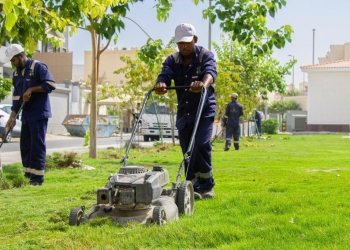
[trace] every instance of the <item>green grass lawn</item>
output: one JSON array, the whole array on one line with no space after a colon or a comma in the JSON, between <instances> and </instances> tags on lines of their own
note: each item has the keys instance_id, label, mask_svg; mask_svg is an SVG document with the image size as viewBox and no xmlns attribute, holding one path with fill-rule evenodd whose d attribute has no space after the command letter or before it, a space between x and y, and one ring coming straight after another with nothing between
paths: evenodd
<instances>
[{"instance_id":1,"label":"green grass lawn","mask_svg":"<svg viewBox=\"0 0 350 250\"><path fill-rule=\"evenodd\" d=\"M215 141L213 151L214 178L216 183L214 199L195 202L195 213L191 216L182 216L178 221L161 226L143 226L133 223L126 225L118 225L106 219L97 219L76 227L68 226L68 218L71 208L84 205L89 209L96 200L96 190L106 184L108 176L120 168L120 160L125 151L113 150L99 152L100 159L88 159L86 155L80 155L84 163L96 169L89 171L80 168L53 170L48 170L45 175L46 181L42 187L25 186L0 191L0 249L284 249L350 249L350 138L338 134L334 135L274 135L265 140L255 140L241 139L241 150L224 152L224 141ZM169 170L171 181L175 181L176 176L182 157L179 146L168 146L149 149L131 149L128 165L138 165L149 167L160 164ZM4 166L3 179L10 178L12 173L20 170L20 164Z\"/></svg>"}]
</instances>

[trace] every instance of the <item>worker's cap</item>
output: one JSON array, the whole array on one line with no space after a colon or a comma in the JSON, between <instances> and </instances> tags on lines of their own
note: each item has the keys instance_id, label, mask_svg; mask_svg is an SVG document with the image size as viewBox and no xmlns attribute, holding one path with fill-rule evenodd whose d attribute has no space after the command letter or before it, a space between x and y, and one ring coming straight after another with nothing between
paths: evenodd
<instances>
[{"instance_id":1,"label":"worker's cap","mask_svg":"<svg viewBox=\"0 0 350 250\"><path fill-rule=\"evenodd\" d=\"M24 52L24 48L21 45L17 44L10 44L7 48L5 52L5 56L2 60L3 63L7 63L8 62L16 55L21 54L19 53Z\"/></svg>"},{"instance_id":2,"label":"worker's cap","mask_svg":"<svg viewBox=\"0 0 350 250\"><path fill-rule=\"evenodd\" d=\"M191 42L196 34L196 31L193 25L187 23L183 23L179 25L178 25L175 30L175 40L174 38L175 43L182 42Z\"/></svg>"},{"instance_id":3,"label":"worker's cap","mask_svg":"<svg viewBox=\"0 0 350 250\"><path fill-rule=\"evenodd\" d=\"M238 94L237 93L233 93L232 95L231 93L231 97L238 98Z\"/></svg>"}]
</instances>

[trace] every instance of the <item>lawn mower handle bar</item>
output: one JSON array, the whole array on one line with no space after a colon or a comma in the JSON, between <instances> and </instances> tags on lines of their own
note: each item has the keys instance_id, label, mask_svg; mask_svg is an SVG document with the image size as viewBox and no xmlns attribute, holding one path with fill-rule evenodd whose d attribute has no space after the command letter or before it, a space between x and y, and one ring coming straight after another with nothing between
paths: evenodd
<instances>
[{"instance_id":1,"label":"lawn mower handle bar","mask_svg":"<svg viewBox=\"0 0 350 250\"><path fill-rule=\"evenodd\" d=\"M147 102L150 96L154 90L154 88L153 88L149 90L145 96L145 98L141 107L139 115L134 125L129 142L126 149L125 156L122 158L121 163L123 163L123 167L127 165L128 154L132 144L132 142L135 136L138 125L141 121L142 115L144 111ZM207 96L206 95L208 90L204 87L202 87L202 96L200 104L197 113L194 134L195 135L199 121L198 116L200 117L202 109L203 109L204 101L203 95ZM191 87L189 86L167 86L166 89L169 90L173 90L188 89ZM189 145L187 152L191 151L193 144L194 140L194 136L192 136Z\"/></svg>"},{"instance_id":2,"label":"lawn mower handle bar","mask_svg":"<svg viewBox=\"0 0 350 250\"><path fill-rule=\"evenodd\" d=\"M170 90L184 89L188 89L191 87L189 86L169 86L165 87L165 89ZM152 91L155 89L153 88L151 91Z\"/></svg>"}]
</instances>

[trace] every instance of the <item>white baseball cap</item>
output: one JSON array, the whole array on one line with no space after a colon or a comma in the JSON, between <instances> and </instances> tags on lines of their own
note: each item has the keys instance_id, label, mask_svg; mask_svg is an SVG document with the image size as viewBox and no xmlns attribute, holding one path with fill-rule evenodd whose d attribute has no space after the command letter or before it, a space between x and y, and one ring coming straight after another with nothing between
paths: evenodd
<instances>
[{"instance_id":1,"label":"white baseball cap","mask_svg":"<svg viewBox=\"0 0 350 250\"><path fill-rule=\"evenodd\" d=\"M178 25L175 30L175 40L174 38L175 43L182 42L191 42L196 34L196 31L193 25L187 23L183 23L179 25Z\"/></svg>"},{"instance_id":2,"label":"white baseball cap","mask_svg":"<svg viewBox=\"0 0 350 250\"><path fill-rule=\"evenodd\" d=\"M237 93L233 93L232 95L231 93L231 97L238 98L238 94Z\"/></svg>"},{"instance_id":3,"label":"white baseball cap","mask_svg":"<svg viewBox=\"0 0 350 250\"><path fill-rule=\"evenodd\" d=\"M21 45L17 44L10 44L7 48L5 52L5 56L2 60L3 63L7 63L8 62L16 55L22 53L20 52L24 52L24 48Z\"/></svg>"}]
</instances>

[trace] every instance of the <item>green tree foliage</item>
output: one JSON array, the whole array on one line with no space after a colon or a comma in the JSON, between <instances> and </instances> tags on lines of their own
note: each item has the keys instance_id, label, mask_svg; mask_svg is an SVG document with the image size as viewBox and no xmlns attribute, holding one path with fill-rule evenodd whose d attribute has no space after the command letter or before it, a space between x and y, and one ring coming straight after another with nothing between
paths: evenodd
<instances>
[{"instance_id":1,"label":"green tree foliage","mask_svg":"<svg viewBox=\"0 0 350 250\"><path fill-rule=\"evenodd\" d=\"M71 26L70 33L78 32L78 28L85 29L91 33L92 47L92 56L90 126L90 144L89 155L92 159L97 157L96 137L97 107L97 79L99 79L99 62L100 56L112 40L117 41L119 32L124 26L124 20L131 4L144 1L142 0L81 0L77 1L65 0L60 1L52 0L43 1L39 0L3 0L0 4L0 28L0 41L18 42L23 44L29 52L33 52L38 41L50 42L57 47L62 41L47 36L47 29L54 31L64 31L67 26ZM270 54L273 48L283 48L286 41L291 41L292 28L288 25L282 27L276 30L271 30L266 27L266 16L274 17L277 11L286 5L286 0L274 0L270 1L262 0L214 0L214 5L203 11L203 18L209 18L212 23L218 20L224 32L231 34L232 41L237 41L249 47L255 55ZM166 21L172 6L171 0L155 0L158 21ZM147 52L143 61L149 64L155 63L152 59L157 58L162 46L152 43L142 49ZM108 42L105 47L101 48L101 42L104 38ZM196 5L200 0L193 0Z\"/></svg>"},{"instance_id":2,"label":"green tree foliage","mask_svg":"<svg viewBox=\"0 0 350 250\"><path fill-rule=\"evenodd\" d=\"M73 25L70 21L53 10L51 1L33 0L29 1L21 0L2 0L0 4L0 41L1 45L5 41L23 44L26 50L29 54L33 52L37 45L38 41L49 42L55 46L59 46L64 42L56 37L47 37L47 31L50 29L54 31L58 31L63 32L68 25Z\"/></svg>"},{"instance_id":3,"label":"green tree foliage","mask_svg":"<svg viewBox=\"0 0 350 250\"><path fill-rule=\"evenodd\" d=\"M251 111L255 108L262 99L267 99L267 92L285 92L286 85L283 79L285 75L289 74L293 65L292 61L282 66L278 61L270 57L267 60L265 56L261 55L254 55L252 49L236 41L232 43L222 36L222 40L221 45L214 43L214 48L217 52L218 58L217 64L218 68L218 76L216 82L217 102L219 114L224 112L226 104L231 100L229 96L231 93L236 92L239 94L239 102L244 106L245 112L245 116L247 117Z\"/></svg>"},{"instance_id":4,"label":"green tree foliage","mask_svg":"<svg viewBox=\"0 0 350 250\"><path fill-rule=\"evenodd\" d=\"M257 110L261 111L265 111L265 107L266 107L268 106L267 101L268 100L260 100L256 107Z\"/></svg>"},{"instance_id":5,"label":"green tree foliage","mask_svg":"<svg viewBox=\"0 0 350 250\"><path fill-rule=\"evenodd\" d=\"M274 48L280 49L284 47L286 43L292 41L291 37L293 30L290 25L285 25L275 30L268 29L266 25L266 21L268 17L274 18L278 10L286 6L287 2L286 0L274 0L270 1L262 0L219 0L213 1L213 5L204 10L203 11L203 17L210 20L211 23L219 22L222 29L226 34L230 34L230 39L234 42L236 41L250 48L250 49L254 55L271 55ZM144 58L151 57L144 60L149 62L152 57L155 58L160 49L159 46L147 46L143 48L143 52L146 52ZM194 4L198 4L199 0L193 0Z\"/></svg>"},{"instance_id":6,"label":"green tree foliage","mask_svg":"<svg viewBox=\"0 0 350 250\"><path fill-rule=\"evenodd\" d=\"M11 91L12 85L12 81L11 79L7 79L2 77L0 77L0 101L4 100L9 94Z\"/></svg>"},{"instance_id":7,"label":"green tree foliage","mask_svg":"<svg viewBox=\"0 0 350 250\"><path fill-rule=\"evenodd\" d=\"M276 101L270 104L268 108L268 112L271 113L275 113L279 114L284 118L285 113L290 110L301 110L301 108L299 104L295 101L293 100L285 102L286 101Z\"/></svg>"},{"instance_id":8,"label":"green tree foliage","mask_svg":"<svg viewBox=\"0 0 350 250\"><path fill-rule=\"evenodd\" d=\"M112 40L116 43L120 29L124 29L124 20L131 4L139 2L143 2L143 0L95 0L97 1L83 0L77 1L65 0L61 1L51 0L46 1L36 0L27 1L23 0L4 0L5 5L0 4L0 12L4 9L4 15L0 15L0 38L7 41L14 42L19 42L23 44L29 52L34 51L38 40L49 41L58 46L60 41L54 38L50 39L47 37L46 30L48 27L54 31L64 31L67 26L71 26L70 34L72 34L80 29L84 29L90 32L92 45L91 99L90 102L90 142L89 155L92 159L97 157L96 133L97 117L97 79L99 79L99 64L100 56L107 48ZM157 0L155 4L157 11L157 20L162 21L167 20L169 11L172 5L170 0ZM101 47L103 38L108 41L105 47Z\"/></svg>"},{"instance_id":9,"label":"green tree foliage","mask_svg":"<svg viewBox=\"0 0 350 250\"><path fill-rule=\"evenodd\" d=\"M291 42L291 35L293 31L292 27L289 25L282 26L276 30L269 30L266 25L266 20L268 16L274 18L277 11L286 5L287 1L285 0L274 0L270 1L262 0L220 0L214 1L214 5L203 11L203 16L211 21L211 23L220 22L220 26L225 33L230 33L231 35L232 41L236 41L249 47L255 55L270 54L274 47L280 49L285 46L286 41Z\"/></svg>"},{"instance_id":10,"label":"green tree foliage","mask_svg":"<svg viewBox=\"0 0 350 250\"><path fill-rule=\"evenodd\" d=\"M96 0L98 1L81 0L77 5L76 1L65 0L57 3L54 8L56 12L60 13L63 17L70 18L77 26L90 32L92 43L92 62L91 85L91 98L90 113L91 117L90 128L90 143L89 156L93 158L97 158L96 133L97 111L97 80L99 77L99 63L101 54L107 49L111 41L117 42L119 31L125 27L124 22L127 13L130 9L130 5L138 2L142 2L142 0ZM168 17L168 13L172 6L171 1L167 0L158 0L155 5L157 9L157 17L159 21L165 21ZM101 44L103 39L108 41L106 45L101 49Z\"/></svg>"}]
</instances>

